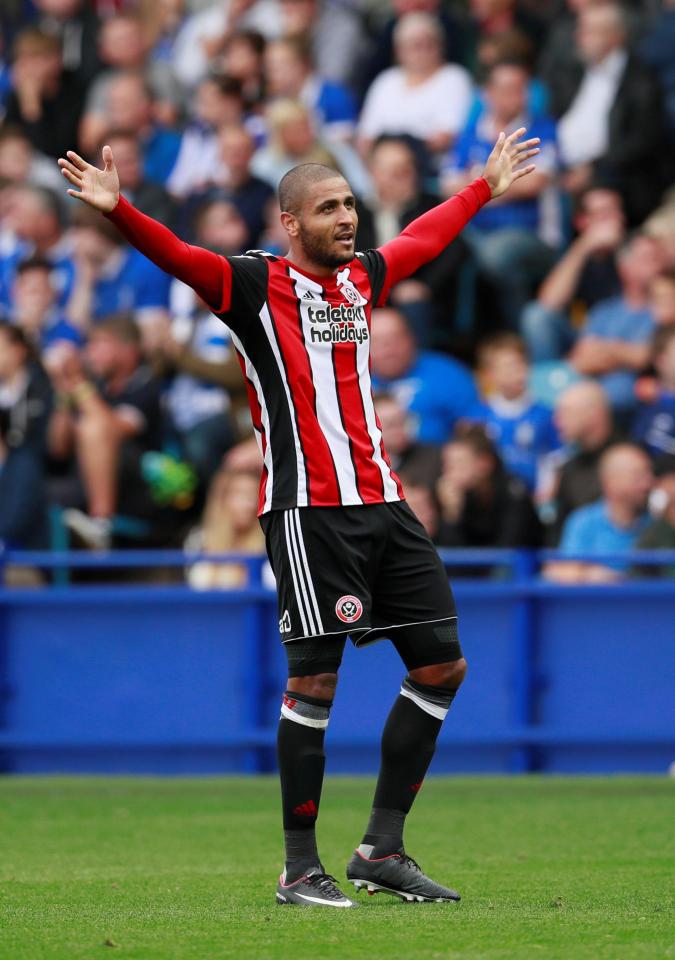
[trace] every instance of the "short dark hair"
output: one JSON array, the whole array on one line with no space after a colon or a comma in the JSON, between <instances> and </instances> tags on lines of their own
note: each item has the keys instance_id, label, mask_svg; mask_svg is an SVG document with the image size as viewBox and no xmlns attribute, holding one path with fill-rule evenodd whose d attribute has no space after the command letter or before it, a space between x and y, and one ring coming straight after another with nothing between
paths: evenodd
<instances>
[{"instance_id":1,"label":"short dark hair","mask_svg":"<svg viewBox=\"0 0 675 960\"><path fill-rule=\"evenodd\" d=\"M318 163L306 163L295 166L284 175L279 183L278 194L280 208L282 212L297 213L300 207L304 193L310 185L328 179L343 177L339 171L326 165Z\"/></svg>"},{"instance_id":2,"label":"short dark hair","mask_svg":"<svg viewBox=\"0 0 675 960\"><path fill-rule=\"evenodd\" d=\"M141 333L132 313L123 311L116 313L107 315L98 322L93 328L92 333L103 332L108 334L121 342L134 345L140 348L141 342Z\"/></svg>"},{"instance_id":3,"label":"short dark hair","mask_svg":"<svg viewBox=\"0 0 675 960\"><path fill-rule=\"evenodd\" d=\"M476 456L490 456L498 466L502 463L495 445L488 435L484 426L474 422L464 420L458 422L448 443L460 443L470 448Z\"/></svg>"},{"instance_id":4,"label":"short dark hair","mask_svg":"<svg viewBox=\"0 0 675 960\"><path fill-rule=\"evenodd\" d=\"M46 258L38 256L33 256L20 262L15 273L19 276L32 270L42 270L51 273L53 268L49 261Z\"/></svg>"},{"instance_id":5,"label":"short dark hair","mask_svg":"<svg viewBox=\"0 0 675 960\"><path fill-rule=\"evenodd\" d=\"M529 362L529 356L526 341L516 333L505 331L491 335L480 342L477 349L478 359L479 365L485 365L490 359L493 354L502 351L510 351L518 353L526 362Z\"/></svg>"}]
</instances>

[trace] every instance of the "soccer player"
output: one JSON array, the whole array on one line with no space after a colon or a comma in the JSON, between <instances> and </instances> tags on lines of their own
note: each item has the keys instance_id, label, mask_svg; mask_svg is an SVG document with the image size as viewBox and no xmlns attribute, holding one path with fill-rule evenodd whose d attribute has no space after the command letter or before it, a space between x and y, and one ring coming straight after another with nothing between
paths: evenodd
<instances>
[{"instance_id":1,"label":"soccer player","mask_svg":"<svg viewBox=\"0 0 675 960\"><path fill-rule=\"evenodd\" d=\"M256 251L230 258L181 242L171 231L138 211L121 196L111 148L102 148L103 169L96 168L71 151L58 161L72 195L103 212L133 245L169 273L188 284L229 327L247 385L253 422L264 460L258 508L279 593L279 628L288 658L289 677L282 703L278 739L286 861L275 895L280 904L349 908L355 906L323 869L314 837L324 773L324 741L346 638L360 646L383 637L390 638L408 670L383 732L381 767L371 815L363 840L347 866L347 877L356 887L393 894L407 901L458 900L459 894L430 880L403 848L403 825L431 761L437 736L467 668L457 637L455 606L445 571L425 531L406 504L401 484L389 465L373 403L369 369L369 335L371 307L383 304L391 287L437 256L482 206L535 168L527 162L538 152L536 139L523 140L524 127L510 135L500 134L482 176L452 198L413 221L398 237L377 250L355 254L356 204L348 184L333 168L305 163L289 171L278 185L282 224L290 247L285 258Z\"/></svg>"}]
</instances>

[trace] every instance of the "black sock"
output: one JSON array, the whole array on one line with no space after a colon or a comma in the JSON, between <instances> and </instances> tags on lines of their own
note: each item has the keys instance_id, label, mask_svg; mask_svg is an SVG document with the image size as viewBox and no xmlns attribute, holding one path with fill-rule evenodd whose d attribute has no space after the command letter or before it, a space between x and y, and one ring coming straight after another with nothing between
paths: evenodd
<instances>
[{"instance_id":1,"label":"black sock","mask_svg":"<svg viewBox=\"0 0 675 960\"><path fill-rule=\"evenodd\" d=\"M403 848L403 827L405 819L421 786L434 752L437 737L456 691L419 684L406 678L387 720L382 737L381 764L370 820L360 848L361 853L369 857L385 856Z\"/></svg>"},{"instance_id":2,"label":"black sock","mask_svg":"<svg viewBox=\"0 0 675 960\"><path fill-rule=\"evenodd\" d=\"M324 739L332 702L317 699L287 691L284 695L278 731L277 748L281 785L284 833L286 850L286 880L291 883L311 867L320 865L315 836L315 825L318 813L325 766Z\"/></svg>"}]
</instances>

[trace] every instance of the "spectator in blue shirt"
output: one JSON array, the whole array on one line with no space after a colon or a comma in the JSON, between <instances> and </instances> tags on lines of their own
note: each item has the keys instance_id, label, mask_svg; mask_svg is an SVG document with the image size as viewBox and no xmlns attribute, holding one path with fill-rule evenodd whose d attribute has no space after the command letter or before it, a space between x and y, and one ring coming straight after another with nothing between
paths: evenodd
<instances>
[{"instance_id":1,"label":"spectator in blue shirt","mask_svg":"<svg viewBox=\"0 0 675 960\"><path fill-rule=\"evenodd\" d=\"M632 424L632 435L636 442L642 443L655 458L665 454L675 454L675 327L667 326L656 331L652 343L652 362L657 374L655 397L651 402L640 404Z\"/></svg>"},{"instance_id":2,"label":"spectator in blue shirt","mask_svg":"<svg viewBox=\"0 0 675 960\"><path fill-rule=\"evenodd\" d=\"M515 325L526 302L553 263L555 248L560 244L559 200L551 185L556 168L556 132L553 120L528 117L528 91L529 73L525 66L515 62L500 62L491 69L485 88L486 110L472 120L460 135L455 146L446 159L443 174L443 185L447 196L455 193L479 176L490 153L495 139L502 130L510 133L520 127L527 127L529 137L539 137L541 150L534 173L520 181L506 199L487 205L473 218L470 229L465 230L466 239L471 243L481 267L495 282L503 293L503 306L507 319Z\"/></svg>"},{"instance_id":3,"label":"spectator in blue shirt","mask_svg":"<svg viewBox=\"0 0 675 960\"><path fill-rule=\"evenodd\" d=\"M412 415L415 440L422 443L443 444L450 438L457 421L469 415L478 402L478 394L470 371L455 359L432 351L418 350L416 342L403 314L396 310L387 308L374 311L371 333L372 380L375 389L387 391L396 397L403 408Z\"/></svg>"},{"instance_id":4,"label":"spectator in blue shirt","mask_svg":"<svg viewBox=\"0 0 675 960\"><path fill-rule=\"evenodd\" d=\"M653 484L652 466L648 456L641 448L633 444L623 443L610 447L600 461L600 480L603 496L601 500L575 510L567 519L563 528L560 551L572 557L579 554L590 556L614 553L626 554L626 561L561 560L548 564L545 573L548 578L567 583L590 583L611 582L620 578L630 565L629 554L648 525L647 500Z\"/></svg>"},{"instance_id":5,"label":"spectator in blue shirt","mask_svg":"<svg viewBox=\"0 0 675 960\"><path fill-rule=\"evenodd\" d=\"M475 418L483 422L487 433L495 445L507 470L522 479L531 493L538 487L538 475L543 459L561 446L553 422L552 411L534 400L528 392L528 380L529 370L527 349L523 340L515 334L501 333L483 342L479 348L479 365L488 392L485 401L476 409Z\"/></svg>"},{"instance_id":6,"label":"spectator in blue shirt","mask_svg":"<svg viewBox=\"0 0 675 960\"><path fill-rule=\"evenodd\" d=\"M48 261L38 258L32 258L19 265L13 286L12 307L10 315L11 322L21 328L27 339L42 355L59 341L66 341L78 347L82 346L84 342L82 332L68 322L62 309L58 307L56 291L51 281L51 266Z\"/></svg>"},{"instance_id":7,"label":"spectator in blue shirt","mask_svg":"<svg viewBox=\"0 0 675 960\"><path fill-rule=\"evenodd\" d=\"M589 313L587 322L569 357L572 366L580 375L596 377L605 389L615 412L622 416L635 408L634 388L637 374L647 366L650 355L650 342L654 327L653 316L649 306L649 293L650 285L662 266L665 254L659 241L644 234L638 234L622 247L618 255L617 266L622 288L621 296L600 302Z\"/></svg>"},{"instance_id":8,"label":"spectator in blue shirt","mask_svg":"<svg viewBox=\"0 0 675 960\"><path fill-rule=\"evenodd\" d=\"M111 314L132 311L142 325L158 312L168 309L170 277L137 251L125 245L121 235L110 221L83 205L75 211L74 224L75 282L67 310L68 319L79 329L86 331L90 325Z\"/></svg>"}]
</instances>

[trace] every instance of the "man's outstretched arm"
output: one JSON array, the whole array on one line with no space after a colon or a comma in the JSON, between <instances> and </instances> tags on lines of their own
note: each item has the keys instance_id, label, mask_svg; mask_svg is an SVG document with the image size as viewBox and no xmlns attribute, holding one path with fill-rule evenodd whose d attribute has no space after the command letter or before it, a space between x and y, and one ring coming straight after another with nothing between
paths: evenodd
<instances>
[{"instance_id":1,"label":"man's outstretched arm","mask_svg":"<svg viewBox=\"0 0 675 960\"><path fill-rule=\"evenodd\" d=\"M386 282L379 303L384 301L389 290L394 284L416 272L421 266L437 257L459 233L468 222L487 201L504 193L513 182L535 170L534 164L520 166L539 153L538 138L522 141L526 128L521 128L508 137L501 133L488 160L482 176L453 197L424 214L408 225L399 236L379 249L387 265Z\"/></svg>"},{"instance_id":2,"label":"man's outstretched arm","mask_svg":"<svg viewBox=\"0 0 675 960\"><path fill-rule=\"evenodd\" d=\"M216 312L225 312L229 306L231 283L231 268L226 258L200 247L185 243L166 227L142 213L120 196L118 177L110 146L105 146L102 151L103 169L95 167L70 150L67 155L68 159L60 158L58 162L63 175L73 187L67 193L81 200L107 216L130 243L162 269L192 287L203 300Z\"/></svg>"}]
</instances>

